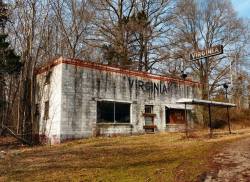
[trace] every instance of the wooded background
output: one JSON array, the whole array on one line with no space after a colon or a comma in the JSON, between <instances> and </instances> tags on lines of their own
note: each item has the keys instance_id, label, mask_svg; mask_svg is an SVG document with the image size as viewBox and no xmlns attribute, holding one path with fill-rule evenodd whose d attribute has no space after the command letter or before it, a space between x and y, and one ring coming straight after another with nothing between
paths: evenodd
<instances>
[{"instance_id":1,"label":"wooded background","mask_svg":"<svg viewBox=\"0 0 250 182\"><path fill-rule=\"evenodd\" d=\"M212 99L225 101L225 91L222 85L226 82L229 86L229 97L231 102L237 103L239 110L248 104L250 78L249 77L249 19L240 19L229 0L16 0L12 0L7 3L8 11L8 19L6 31L11 46L20 57L22 67L19 74L1 74L1 96L7 101L1 108L0 118L2 125L8 126L8 128L20 137L30 140L35 114L35 82L34 71L36 67L60 56L92 61L135 70L167 75L179 78L184 71L190 78L203 83L201 90L203 99ZM189 54L194 51L205 49L218 44L224 45L224 54L200 60L190 61Z\"/></svg>"}]
</instances>

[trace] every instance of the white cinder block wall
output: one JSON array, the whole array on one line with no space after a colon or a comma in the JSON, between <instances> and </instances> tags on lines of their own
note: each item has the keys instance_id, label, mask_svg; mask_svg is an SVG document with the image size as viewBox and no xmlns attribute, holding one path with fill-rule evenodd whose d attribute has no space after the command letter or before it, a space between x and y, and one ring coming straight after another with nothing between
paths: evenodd
<instances>
[{"instance_id":1,"label":"white cinder block wall","mask_svg":"<svg viewBox=\"0 0 250 182\"><path fill-rule=\"evenodd\" d=\"M35 102L39 103L39 109L40 107L38 123L39 121L39 130L40 140L43 140L43 142L55 144L53 143L60 143L61 128L61 124L62 98L62 64L60 64L56 66L37 76L37 80L39 89L37 89L37 101ZM48 119L45 119L44 115L45 111L45 102L48 101L49 103L49 115ZM51 71L50 82L47 84L45 84L46 76L47 75L49 71Z\"/></svg>"},{"instance_id":2,"label":"white cinder block wall","mask_svg":"<svg viewBox=\"0 0 250 182\"><path fill-rule=\"evenodd\" d=\"M75 65L71 64L69 59L65 62L60 58L61 63L51 68L52 74L50 85L44 86L49 88L45 89L47 95L43 95L40 103L41 113L44 113L44 103L49 95L50 110L49 112L50 118L46 121L43 120L43 114L41 114L40 121L40 134L46 136L51 143L58 143L63 140L75 138L84 138L99 135L130 134L144 133L143 127L145 123L143 114L145 109L145 105L153 105L153 113L155 113L155 123L158 131L164 131L166 127L165 116L165 105L173 103L179 98L184 97L183 93L184 86L181 81L163 81L156 76L152 77L145 74L144 76L134 74L137 72L119 72L119 69L102 66L95 66L95 64L87 64L87 66L76 61ZM97 101L104 101L102 100L131 103L130 114L130 124L113 124L97 123ZM151 91L136 85L136 81L142 83L153 83L157 84L164 83L167 87L166 93L160 93ZM189 92L188 97L192 98L196 95L197 90L192 88L188 83L187 85ZM45 73L37 75L39 85L43 85Z\"/></svg>"}]
</instances>

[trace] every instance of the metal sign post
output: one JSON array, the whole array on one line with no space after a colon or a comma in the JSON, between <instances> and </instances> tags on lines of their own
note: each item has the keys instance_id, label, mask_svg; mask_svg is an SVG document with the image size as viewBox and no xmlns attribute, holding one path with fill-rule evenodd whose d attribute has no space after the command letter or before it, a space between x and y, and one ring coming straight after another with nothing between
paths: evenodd
<instances>
[{"instance_id":1,"label":"metal sign post","mask_svg":"<svg viewBox=\"0 0 250 182\"><path fill-rule=\"evenodd\" d=\"M206 73L208 77L208 71L207 61L208 57L210 57L218 55L223 54L223 46L221 45L216 45L214 46L203 50L199 50L194 52L190 54L190 60L194 61L197 60L202 59L206 59ZM212 106L208 105L209 115L209 121L210 133L210 137L212 137L213 130L212 126L211 111L211 107ZM208 84L204 86L208 88L204 88L207 89L208 99L209 99L209 81ZM229 128L230 134L231 132L230 128L229 115L228 117Z\"/></svg>"}]
</instances>

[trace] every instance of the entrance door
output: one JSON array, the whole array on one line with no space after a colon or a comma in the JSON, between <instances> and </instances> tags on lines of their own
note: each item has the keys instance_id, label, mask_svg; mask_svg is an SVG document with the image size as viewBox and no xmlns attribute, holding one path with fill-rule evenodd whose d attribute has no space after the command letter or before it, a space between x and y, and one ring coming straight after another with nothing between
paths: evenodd
<instances>
[{"instance_id":1,"label":"entrance door","mask_svg":"<svg viewBox=\"0 0 250 182\"><path fill-rule=\"evenodd\" d=\"M145 125L150 126L154 125L154 116L148 115L146 115L144 116L145 120Z\"/></svg>"},{"instance_id":2,"label":"entrance door","mask_svg":"<svg viewBox=\"0 0 250 182\"><path fill-rule=\"evenodd\" d=\"M145 105L145 113L142 115L144 115L145 123L144 128L146 132L154 132L156 127L154 124L154 117L156 116L153 112L153 105Z\"/></svg>"}]
</instances>

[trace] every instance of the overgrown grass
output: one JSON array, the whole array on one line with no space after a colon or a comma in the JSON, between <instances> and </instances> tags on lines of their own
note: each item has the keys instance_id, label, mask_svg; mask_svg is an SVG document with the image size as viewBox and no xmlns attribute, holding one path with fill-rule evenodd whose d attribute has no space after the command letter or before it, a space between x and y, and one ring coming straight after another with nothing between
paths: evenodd
<instances>
[{"instance_id":1,"label":"overgrown grass","mask_svg":"<svg viewBox=\"0 0 250 182\"><path fill-rule=\"evenodd\" d=\"M209 166L210 155L217 150L221 149L223 142L232 140L239 135L232 135L228 137L221 136L217 139L207 139L198 135L194 138L190 139L186 139L184 134L176 133L164 133L160 134L152 134L137 136L106 138L97 138L87 139L70 142L55 146L42 146L9 151L5 159L0 159L0 180L7 181L125 181L195 181L197 176L207 170Z\"/></svg>"}]
</instances>

